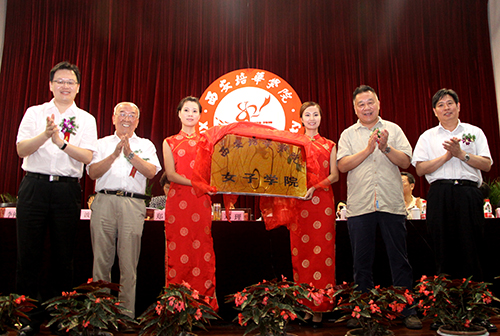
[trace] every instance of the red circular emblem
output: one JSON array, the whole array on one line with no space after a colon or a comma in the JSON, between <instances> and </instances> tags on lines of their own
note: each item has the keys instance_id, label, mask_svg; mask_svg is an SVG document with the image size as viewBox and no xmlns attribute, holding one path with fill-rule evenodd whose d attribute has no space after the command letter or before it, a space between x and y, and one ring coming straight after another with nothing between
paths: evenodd
<instances>
[{"instance_id":1,"label":"red circular emblem","mask_svg":"<svg viewBox=\"0 0 500 336\"><path fill-rule=\"evenodd\" d=\"M296 134L302 127L299 114L301 102L297 94L288 83L278 76L268 71L257 69L240 69L225 74L212 83L205 91L200 99L203 110L198 126L198 131L202 133L212 126L223 125L241 121L248 121L268 125L280 130L287 130Z\"/></svg>"}]
</instances>

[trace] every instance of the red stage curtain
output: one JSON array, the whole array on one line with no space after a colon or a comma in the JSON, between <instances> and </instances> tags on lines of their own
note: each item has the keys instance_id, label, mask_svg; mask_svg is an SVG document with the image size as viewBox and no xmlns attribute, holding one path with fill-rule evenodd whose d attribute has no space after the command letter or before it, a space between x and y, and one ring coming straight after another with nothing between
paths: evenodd
<instances>
[{"instance_id":1,"label":"red stage curtain","mask_svg":"<svg viewBox=\"0 0 500 336\"><path fill-rule=\"evenodd\" d=\"M324 112L321 134L337 142L341 132L356 120L352 107L352 92L359 84L369 84L378 91L381 102L381 116L401 125L413 147L423 131L437 124L431 108L431 97L441 87L455 88L461 99L461 119L483 127L494 155L499 152L499 132L487 20L487 0L426 0L414 1L392 0L277 0L267 1L245 0L147 0L79 0L16 0L8 1L5 42L0 79L0 109L3 115L0 136L0 191L15 194L23 174L15 148L17 130L26 107L49 100L48 73L52 66L63 59L76 63L82 71L82 85L76 103L97 117L99 137L113 133L111 119L112 109L117 102L125 100L137 103L142 111L137 134L152 139L160 153L163 138L178 132L180 125L174 110L178 102L185 95L200 96L209 84L223 74L241 68L260 68L273 72L289 82L303 101L315 100L322 106ZM337 201L346 197L345 174L334 187ZM415 193L424 196L429 186L420 178ZM93 182L85 176L82 183L86 195L93 191ZM500 165L498 161L486 177L497 177ZM161 193L157 182L154 194Z\"/></svg>"}]
</instances>

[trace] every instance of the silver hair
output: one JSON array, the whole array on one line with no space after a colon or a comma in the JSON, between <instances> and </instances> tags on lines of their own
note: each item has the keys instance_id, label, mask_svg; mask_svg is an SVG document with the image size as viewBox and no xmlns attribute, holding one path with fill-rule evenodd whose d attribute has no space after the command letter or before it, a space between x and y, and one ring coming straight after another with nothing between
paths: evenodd
<instances>
[{"instance_id":1,"label":"silver hair","mask_svg":"<svg viewBox=\"0 0 500 336\"><path fill-rule=\"evenodd\" d=\"M129 105L136 109L138 115L137 116L138 119L140 116L140 110L137 105L131 102L121 102L117 104L114 109L114 114L118 113L117 112L117 111L121 105Z\"/></svg>"}]
</instances>

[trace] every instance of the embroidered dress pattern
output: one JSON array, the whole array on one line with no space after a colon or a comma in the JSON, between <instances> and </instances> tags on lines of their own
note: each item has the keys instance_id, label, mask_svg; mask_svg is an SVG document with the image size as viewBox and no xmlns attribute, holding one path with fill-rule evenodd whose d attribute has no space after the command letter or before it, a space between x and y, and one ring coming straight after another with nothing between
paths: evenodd
<instances>
[{"instance_id":1,"label":"embroidered dress pattern","mask_svg":"<svg viewBox=\"0 0 500 336\"><path fill-rule=\"evenodd\" d=\"M211 233L211 201L209 196L205 195L198 198L195 194L194 187L177 184L172 182L169 191L165 209L165 219L166 253L165 258L166 284L187 282L202 294L211 297L210 305L215 309L219 308L215 296L215 258ZM166 139L172 151L177 172L188 179L192 178L194 164L196 156L196 145L200 138L199 134L189 136L182 132Z\"/></svg>"},{"instance_id":2,"label":"embroidered dress pattern","mask_svg":"<svg viewBox=\"0 0 500 336\"><path fill-rule=\"evenodd\" d=\"M335 285L335 208L333 192L331 186L327 188L316 188L312 200L299 202L299 217L298 224L292 224L290 237L291 241L292 259L294 282L311 284L318 288L325 288L328 284ZM315 177L319 181L324 180L330 173L330 155L335 143L318 135L314 136L313 143L314 157L320 165L320 176ZM315 312L325 312L333 310L333 305L326 301L317 306L314 302L303 302ZM308 172L308 188L314 185L315 178Z\"/></svg>"}]
</instances>

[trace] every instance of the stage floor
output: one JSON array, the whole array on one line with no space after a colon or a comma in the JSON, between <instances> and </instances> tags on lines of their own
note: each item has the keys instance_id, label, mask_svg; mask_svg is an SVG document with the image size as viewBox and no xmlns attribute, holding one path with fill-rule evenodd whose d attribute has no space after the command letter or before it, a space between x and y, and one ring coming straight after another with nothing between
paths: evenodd
<instances>
[{"instance_id":1,"label":"stage floor","mask_svg":"<svg viewBox=\"0 0 500 336\"><path fill-rule=\"evenodd\" d=\"M298 326L295 322L288 327L287 332L298 336L344 336L348 330L346 326L346 322L339 323L329 322L325 322L323 328L319 329L315 329ZM208 331L199 330L194 330L194 333L199 336L204 336L208 335L213 336L239 336L243 335L245 329L234 324L222 322L215 322L213 325L208 327ZM427 320L423 322L423 329L419 330L410 330L405 328L401 322L397 322L391 329L397 336L422 336L437 335L437 333L429 329L431 321ZM52 335L49 329L43 328L39 335L44 336ZM132 336L137 335L138 332L125 334L115 332L114 335L121 336ZM500 318L494 318L490 321L500 327ZM11 331L8 335L10 336L14 336L17 334ZM500 333L491 333L492 336ZM250 335L255 335L255 333L251 333Z\"/></svg>"}]
</instances>

